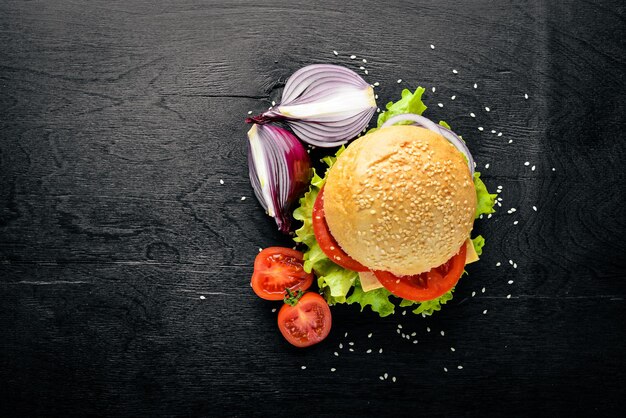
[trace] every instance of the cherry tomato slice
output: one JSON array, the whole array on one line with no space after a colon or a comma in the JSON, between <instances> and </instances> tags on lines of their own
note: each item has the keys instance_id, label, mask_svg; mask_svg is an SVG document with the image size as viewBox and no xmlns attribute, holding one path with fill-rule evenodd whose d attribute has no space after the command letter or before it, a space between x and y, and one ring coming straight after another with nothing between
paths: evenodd
<instances>
[{"instance_id":1,"label":"cherry tomato slice","mask_svg":"<svg viewBox=\"0 0 626 418\"><path fill-rule=\"evenodd\" d=\"M308 292L302 296L295 306L291 306L286 303L280 310L278 316L278 326L281 333L289 343L297 347L307 347L319 343L327 337L330 331L332 323L332 319L330 309L323 297L316 293L312 292Z\"/></svg>"},{"instance_id":2,"label":"cherry tomato slice","mask_svg":"<svg viewBox=\"0 0 626 418\"><path fill-rule=\"evenodd\" d=\"M457 283L463 272L466 256L466 244L464 243L457 254L441 266L434 268L427 272L416 275L404 276L398 276L386 271L374 271L374 273L382 285L393 294L402 298L415 301L425 301L434 299L440 297L454 287Z\"/></svg>"},{"instance_id":3,"label":"cherry tomato slice","mask_svg":"<svg viewBox=\"0 0 626 418\"><path fill-rule=\"evenodd\" d=\"M279 247L268 247L260 252L255 258L254 269L251 281L251 285L255 293L260 297L267 300L282 300L285 295L285 289L288 288L293 291L308 289L312 284L314 277L313 273L306 273L303 268L303 253L289 248Z\"/></svg>"},{"instance_id":4,"label":"cherry tomato slice","mask_svg":"<svg viewBox=\"0 0 626 418\"><path fill-rule=\"evenodd\" d=\"M312 220L315 237L322 250L330 260L344 268L355 271L369 271L369 269L346 254L341 248L332 236L326 223L323 205L323 194L324 188L322 187L315 201L312 213Z\"/></svg>"}]
</instances>

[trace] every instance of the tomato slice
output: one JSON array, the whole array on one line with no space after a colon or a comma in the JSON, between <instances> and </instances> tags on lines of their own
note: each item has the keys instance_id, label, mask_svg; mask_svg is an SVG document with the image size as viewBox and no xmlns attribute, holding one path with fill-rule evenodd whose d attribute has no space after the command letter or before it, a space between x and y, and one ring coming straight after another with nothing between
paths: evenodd
<instances>
[{"instance_id":1,"label":"tomato slice","mask_svg":"<svg viewBox=\"0 0 626 418\"><path fill-rule=\"evenodd\" d=\"M251 285L255 293L260 297L267 300L282 300L285 295L285 289L289 289L293 291L308 289L312 284L314 277L313 273L305 273L303 266L303 253L289 248L279 247L268 247L260 252L255 259L254 266L254 270L251 281Z\"/></svg>"},{"instance_id":2,"label":"tomato slice","mask_svg":"<svg viewBox=\"0 0 626 418\"><path fill-rule=\"evenodd\" d=\"M302 296L295 306L285 304L280 310L278 316L278 326L281 333L289 343L297 347L307 347L319 343L327 337L331 329L332 321L330 309L323 297L316 293L312 292L308 292Z\"/></svg>"},{"instance_id":3,"label":"tomato slice","mask_svg":"<svg viewBox=\"0 0 626 418\"><path fill-rule=\"evenodd\" d=\"M393 294L402 298L415 301L425 301L434 299L440 297L454 287L457 283L463 272L466 256L466 244L464 243L457 254L441 266L434 268L427 272L416 275L402 276L398 276L386 271L374 271L374 273L382 285Z\"/></svg>"},{"instance_id":4,"label":"tomato slice","mask_svg":"<svg viewBox=\"0 0 626 418\"><path fill-rule=\"evenodd\" d=\"M315 237L322 250L330 260L344 268L355 271L368 271L370 270L344 252L330 233L325 217L323 205L323 194L324 188L322 187L315 201L312 213L312 220Z\"/></svg>"}]
</instances>

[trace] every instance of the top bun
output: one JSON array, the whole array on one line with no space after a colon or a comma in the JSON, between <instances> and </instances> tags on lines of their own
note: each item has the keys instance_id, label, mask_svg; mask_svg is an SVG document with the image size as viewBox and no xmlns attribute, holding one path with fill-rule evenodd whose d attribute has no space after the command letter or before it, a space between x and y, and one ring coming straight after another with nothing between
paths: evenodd
<instances>
[{"instance_id":1,"label":"top bun","mask_svg":"<svg viewBox=\"0 0 626 418\"><path fill-rule=\"evenodd\" d=\"M472 177L463 154L442 136L424 128L407 125L386 127L357 139L342 153L329 171L324 190L324 208L326 220L331 233L343 250L353 258L370 269L388 271L396 275L412 275L421 273L443 264L456 254L471 232L476 208L476 195Z\"/></svg>"}]
</instances>

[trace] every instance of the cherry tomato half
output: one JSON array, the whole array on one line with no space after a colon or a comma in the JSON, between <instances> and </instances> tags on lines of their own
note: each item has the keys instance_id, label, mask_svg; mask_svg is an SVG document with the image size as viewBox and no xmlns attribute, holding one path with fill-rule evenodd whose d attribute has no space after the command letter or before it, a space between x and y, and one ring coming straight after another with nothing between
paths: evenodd
<instances>
[{"instance_id":1,"label":"cherry tomato half","mask_svg":"<svg viewBox=\"0 0 626 418\"><path fill-rule=\"evenodd\" d=\"M454 287L457 283L463 272L466 256L466 244L464 243L457 254L441 266L434 268L427 272L416 275L404 276L396 276L390 272L382 271L374 271L374 273L382 285L393 294L402 298L415 301L425 301L434 299L440 297Z\"/></svg>"},{"instance_id":2,"label":"cherry tomato half","mask_svg":"<svg viewBox=\"0 0 626 418\"><path fill-rule=\"evenodd\" d=\"M260 297L267 300L282 300L285 295L285 289L289 289L293 291L308 289L312 284L314 277L313 273L306 273L303 268L303 253L289 248L279 247L268 247L260 252L255 259L254 266L254 270L251 281L251 285L255 293Z\"/></svg>"},{"instance_id":3,"label":"cherry tomato half","mask_svg":"<svg viewBox=\"0 0 626 418\"><path fill-rule=\"evenodd\" d=\"M319 343L327 337L330 331L332 323L330 308L324 298L318 294L313 292L308 292L303 295L294 307L286 303L280 310L278 316L278 326L281 333L289 343L297 347L307 347Z\"/></svg>"},{"instance_id":4,"label":"cherry tomato half","mask_svg":"<svg viewBox=\"0 0 626 418\"><path fill-rule=\"evenodd\" d=\"M322 250L330 260L344 268L355 271L368 271L370 270L344 252L330 233L325 217L323 205L323 186L315 201L312 213L312 220L315 237Z\"/></svg>"}]
</instances>

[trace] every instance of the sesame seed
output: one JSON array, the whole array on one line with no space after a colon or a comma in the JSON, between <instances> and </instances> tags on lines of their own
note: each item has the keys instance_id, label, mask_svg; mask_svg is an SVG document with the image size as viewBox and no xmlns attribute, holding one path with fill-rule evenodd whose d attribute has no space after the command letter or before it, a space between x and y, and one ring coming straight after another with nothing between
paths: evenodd
<instances>
[{"instance_id":1,"label":"sesame seed","mask_svg":"<svg viewBox=\"0 0 626 418\"><path fill-rule=\"evenodd\" d=\"M301 369L304 370L306 369L306 366L302 365L304 366L301 366Z\"/></svg>"},{"instance_id":2,"label":"sesame seed","mask_svg":"<svg viewBox=\"0 0 626 418\"><path fill-rule=\"evenodd\" d=\"M529 166L530 164L529 160L528 162L527 160L524 164L525 166Z\"/></svg>"},{"instance_id":3,"label":"sesame seed","mask_svg":"<svg viewBox=\"0 0 626 418\"><path fill-rule=\"evenodd\" d=\"M400 323L399 325L398 323L397 328L402 329L402 325Z\"/></svg>"},{"instance_id":4,"label":"sesame seed","mask_svg":"<svg viewBox=\"0 0 626 418\"><path fill-rule=\"evenodd\" d=\"M333 50L333 53L336 57L338 54L339 53L335 50Z\"/></svg>"},{"instance_id":5,"label":"sesame seed","mask_svg":"<svg viewBox=\"0 0 626 418\"><path fill-rule=\"evenodd\" d=\"M444 105L442 103L438 103L438 105L441 109Z\"/></svg>"},{"instance_id":6,"label":"sesame seed","mask_svg":"<svg viewBox=\"0 0 626 418\"><path fill-rule=\"evenodd\" d=\"M355 55L351 55L350 58L351 59L353 60L357 58L356 57Z\"/></svg>"},{"instance_id":7,"label":"sesame seed","mask_svg":"<svg viewBox=\"0 0 626 418\"><path fill-rule=\"evenodd\" d=\"M375 95L375 99L378 99L378 95Z\"/></svg>"},{"instance_id":8,"label":"sesame seed","mask_svg":"<svg viewBox=\"0 0 626 418\"><path fill-rule=\"evenodd\" d=\"M489 107L485 107L485 111L490 112L490 108Z\"/></svg>"},{"instance_id":9,"label":"sesame seed","mask_svg":"<svg viewBox=\"0 0 626 418\"><path fill-rule=\"evenodd\" d=\"M512 138L511 140L508 141L509 144L513 142Z\"/></svg>"},{"instance_id":10,"label":"sesame seed","mask_svg":"<svg viewBox=\"0 0 626 418\"><path fill-rule=\"evenodd\" d=\"M350 342L348 343L350 346L354 346L354 342Z\"/></svg>"},{"instance_id":11,"label":"sesame seed","mask_svg":"<svg viewBox=\"0 0 626 418\"><path fill-rule=\"evenodd\" d=\"M513 224L513 225L517 225L518 223L518 221L514 221Z\"/></svg>"},{"instance_id":12,"label":"sesame seed","mask_svg":"<svg viewBox=\"0 0 626 418\"><path fill-rule=\"evenodd\" d=\"M365 70L364 72L367 76L369 74L368 71L369 70Z\"/></svg>"},{"instance_id":13,"label":"sesame seed","mask_svg":"<svg viewBox=\"0 0 626 418\"><path fill-rule=\"evenodd\" d=\"M426 329L427 329L427 332L431 332L431 330L428 326Z\"/></svg>"},{"instance_id":14,"label":"sesame seed","mask_svg":"<svg viewBox=\"0 0 626 418\"><path fill-rule=\"evenodd\" d=\"M363 64L364 63L367 63L367 60L366 59L362 59Z\"/></svg>"},{"instance_id":15,"label":"sesame seed","mask_svg":"<svg viewBox=\"0 0 626 418\"><path fill-rule=\"evenodd\" d=\"M476 293L474 290L471 295L473 298L476 294Z\"/></svg>"},{"instance_id":16,"label":"sesame seed","mask_svg":"<svg viewBox=\"0 0 626 418\"><path fill-rule=\"evenodd\" d=\"M248 111L248 113L249 115L253 113L252 111Z\"/></svg>"},{"instance_id":17,"label":"sesame seed","mask_svg":"<svg viewBox=\"0 0 626 418\"><path fill-rule=\"evenodd\" d=\"M416 332L412 332L411 335L411 336L415 337L413 336L416 336Z\"/></svg>"},{"instance_id":18,"label":"sesame seed","mask_svg":"<svg viewBox=\"0 0 626 418\"><path fill-rule=\"evenodd\" d=\"M417 344L418 342L418 340L414 340L413 343L413 344Z\"/></svg>"},{"instance_id":19,"label":"sesame seed","mask_svg":"<svg viewBox=\"0 0 626 418\"><path fill-rule=\"evenodd\" d=\"M537 207L536 206L532 206L533 210L536 211L537 211Z\"/></svg>"},{"instance_id":20,"label":"sesame seed","mask_svg":"<svg viewBox=\"0 0 626 418\"><path fill-rule=\"evenodd\" d=\"M535 171L536 167L534 164L531 168L532 171Z\"/></svg>"},{"instance_id":21,"label":"sesame seed","mask_svg":"<svg viewBox=\"0 0 626 418\"><path fill-rule=\"evenodd\" d=\"M359 69L364 70L365 68L366 67L360 66Z\"/></svg>"},{"instance_id":22,"label":"sesame seed","mask_svg":"<svg viewBox=\"0 0 626 418\"><path fill-rule=\"evenodd\" d=\"M475 116L475 114L474 113L470 113L470 116L474 118Z\"/></svg>"},{"instance_id":23,"label":"sesame seed","mask_svg":"<svg viewBox=\"0 0 626 418\"><path fill-rule=\"evenodd\" d=\"M456 98L456 97L454 94L452 97L451 95L451 100L455 100Z\"/></svg>"},{"instance_id":24,"label":"sesame seed","mask_svg":"<svg viewBox=\"0 0 626 418\"><path fill-rule=\"evenodd\" d=\"M401 332L401 331L402 330L398 329L396 330L399 335Z\"/></svg>"},{"instance_id":25,"label":"sesame seed","mask_svg":"<svg viewBox=\"0 0 626 418\"><path fill-rule=\"evenodd\" d=\"M384 379L384 377L383 376L379 376L379 378L382 382Z\"/></svg>"},{"instance_id":26,"label":"sesame seed","mask_svg":"<svg viewBox=\"0 0 626 418\"><path fill-rule=\"evenodd\" d=\"M338 352L334 352L333 354L338 357L339 356Z\"/></svg>"},{"instance_id":27,"label":"sesame seed","mask_svg":"<svg viewBox=\"0 0 626 418\"><path fill-rule=\"evenodd\" d=\"M431 43L430 48L434 50L435 48L436 47L432 44Z\"/></svg>"},{"instance_id":28,"label":"sesame seed","mask_svg":"<svg viewBox=\"0 0 626 418\"><path fill-rule=\"evenodd\" d=\"M405 316L407 311L405 309L402 313L403 316Z\"/></svg>"},{"instance_id":29,"label":"sesame seed","mask_svg":"<svg viewBox=\"0 0 626 418\"><path fill-rule=\"evenodd\" d=\"M397 83L401 83L402 81L402 79L398 79L397 82Z\"/></svg>"},{"instance_id":30,"label":"sesame seed","mask_svg":"<svg viewBox=\"0 0 626 418\"><path fill-rule=\"evenodd\" d=\"M495 130L491 130L491 133L494 134L497 132Z\"/></svg>"},{"instance_id":31,"label":"sesame seed","mask_svg":"<svg viewBox=\"0 0 626 418\"><path fill-rule=\"evenodd\" d=\"M486 164L485 165L485 169L488 169L490 166L490 164L488 163Z\"/></svg>"},{"instance_id":32,"label":"sesame seed","mask_svg":"<svg viewBox=\"0 0 626 418\"><path fill-rule=\"evenodd\" d=\"M377 108L376 112L377 110L377 113L380 113L380 108Z\"/></svg>"},{"instance_id":33,"label":"sesame seed","mask_svg":"<svg viewBox=\"0 0 626 418\"><path fill-rule=\"evenodd\" d=\"M336 368L331 368L330 370L331 372L335 372L336 370Z\"/></svg>"},{"instance_id":34,"label":"sesame seed","mask_svg":"<svg viewBox=\"0 0 626 418\"><path fill-rule=\"evenodd\" d=\"M262 250L262 248L259 248L258 251L261 252Z\"/></svg>"},{"instance_id":35,"label":"sesame seed","mask_svg":"<svg viewBox=\"0 0 626 418\"><path fill-rule=\"evenodd\" d=\"M478 127L479 132L480 131L483 131L485 129L482 127Z\"/></svg>"},{"instance_id":36,"label":"sesame seed","mask_svg":"<svg viewBox=\"0 0 626 418\"><path fill-rule=\"evenodd\" d=\"M460 365L456 367L459 369L459 370L464 368L462 367L464 366Z\"/></svg>"},{"instance_id":37,"label":"sesame seed","mask_svg":"<svg viewBox=\"0 0 626 418\"><path fill-rule=\"evenodd\" d=\"M528 94L525 94L524 97L526 100L529 98Z\"/></svg>"},{"instance_id":38,"label":"sesame seed","mask_svg":"<svg viewBox=\"0 0 626 418\"><path fill-rule=\"evenodd\" d=\"M455 348L454 347L450 347L450 350L453 352L455 352Z\"/></svg>"},{"instance_id":39,"label":"sesame seed","mask_svg":"<svg viewBox=\"0 0 626 418\"><path fill-rule=\"evenodd\" d=\"M393 375L392 380L395 384L396 380L396 377L394 376Z\"/></svg>"},{"instance_id":40,"label":"sesame seed","mask_svg":"<svg viewBox=\"0 0 626 418\"><path fill-rule=\"evenodd\" d=\"M517 269L517 265L515 262L513 265L514 270L515 269Z\"/></svg>"},{"instance_id":41,"label":"sesame seed","mask_svg":"<svg viewBox=\"0 0 626 418\"><path fill-rule=\"evenodd\" d=\"M511 297L511 294L509 294L505 297L508 299L512 298Z\"/></svg>"},{"instance_id":42,"label":"sesame seed","mask_svg":"<svg viewBox=\"0 0 626 418\"><path fill-rule=\"evenodd\" d=\"M272 310L272 313L275 313L277 310L277 308L272 308L271 312Z\"/></svg>"},{"instance_id":43,"label":"sesame seed","mask_svg":"<svg viewBox=\"0 0 626 418\"><path fill-rule=\"evenodd\" d=\"M388 377L388 373L384 373L384 375L383 375L386 380Z\"/></svg>"},{"instance_id":44,"label":"sesame seed","mask_svg":"<svg viewBox=\"0 0 626 418\"><path fill-rule=\"evenodd\" d=\"M488 214L487 219L490 219L492 216L492 214Z\"/></svg>"},{"instance_id":45,"label":"sesame seed","mask_svg":"<svg viewBox=\"0 0 626 418\"><path fill-rule=\"evenodd\" d=\"M503 136L502 135L502 132L500 132L496 135L499 137Z\"/></svg>"},{"instance_id":46,"label":"sesame seed","mask_svg":"<svg viewBox=\"0 0 626 418\"><path fill-rule=\"evenodd\" d=\"M501 266L501 262L497 262L496 264L496 268L497 267Z\"/></svg>"},{"instance_id":47,"label":"sesame seed","mask_svg":"<svg viewBox=\"0 0 626 418\"><path fill-rule=\"evenodd\" d=\"M224 180L222 179L219 180L219 181L222 186L224 184Z\"/></svg>"},{"instance_id":48,"label":"sesame seed","mask_svg":"<svg viewBox=\"0 0 626 418\"><path fill-rule=\"evenodd\" d=\"M206 297L202 295L199 297L201 300L205 300L206 298Z\"/></svg>"},{"instance_id":49,"label":"sesame seed","mask_svg":"<svg viewBox=\"0 0 626 418\"><path fill-rule=\"evenodd\" d=\"M368 338L371 338L373 334L374 333L369 333L368 336Z\"/></svg>"},{"instance_id":50,"label":"sesame seed","mask_svg":"<svg viewBox=\"0 0 626 418\"><path fill-rule=\"evenodd\" d=\"M510 263L508 264L513 265L513 261L511 259L507 261Z\"/></svg>"},{"instance_id":51,"label":"sesame seed","mask_svg":"<svg viewBox=\"0 0 626 418\"><path fill-rule=\"evenodd\" d=\"M432 87L432 92L435 93L436 91L436 87Z\"/></svg>"},{"instance_id":52,"label":"sesame seed","mask_svg":"<svg viewBox=\"0 0 626 418\"><path fill-rule=\"evenodd\" d=\"M372 352L372 349L368 349L366 352L367 354L368 352L368 354Z\"/></svg>"},{"instance_id":53,"label":"sesame seed","mask_svg":"<svg viewBox=\"0 0 626 418\"><path fill-rule=\"evenodd\" d=\"M443 367L444 372L448 372L448 369L445 367Z\"/></svg>"},{"instance_id":54,"label":"sesame seed","mask_svg":"<svg viewBox=\"0 0 626 418\"><path fill-rule=\"evenodd\" d=\"M451 71L455 74L458 74L458 71L455 69L454 69Z\"/></svg>"},{"instance_id":55,"label":"sesame seed","mask_svg":"<svg viewBox=\"0 0 626 418\"><path fill-rule=\"evenodd\" d=\"M484 309L483 314L487 314L487 312L489 311L485 310Z\"/></svg>"},{"instance_id":56,"label":"sesame seed","mask_svg":"<svg viewBox=\"0 0 626 418\"><path fill-rule=\"evenodd\" d=\"M441 331L440 332L441 336L445 336L445 332L443 330Z\"/></svg>"},{"instance_id":57,"label":"sesame seed","mask_svg":"<svg viewBox=\"0 0 626 418\"><path fill-rule=\"evenodd\" d=\"M340 342L338 346L340 350L341 349L343 348L343 344L341 343Z\"/></svg>"},{"instance_id":58,"label":"sesame seed","mask_svg":"<svg viewBox=\"0 0 626 418\"><path fill-rule=\"evenodd\" d=\"M482 293L485 293L486 288L484 286L481 290Z\"/></svg>"},{"instance_id":59,"label":"sesame seed","mask_svg":"<svg viewBox=\"0 0 626 418\"><path fill-rule=\"evenodd\" d=\"M374 86L378 86L381 84L379 82L375 82L374 85Z\"/></svg>"},{"instance_id":60,"label":"sesame seed","mask_svg":"<svg viewBox=\"0 0 626 418\"><path fill-rule=\"evenodd\" d=\"M247 198L244 196L243 196L241 197L241 201L243 201Z\"/></svg>"},{"instance_id":61,"label":"sesame seed","mask_svg":"<svg viewBox=\"0 0 626 418\"><path fill-rule=\"evenodd\" d=\"M514 283L514 281L513 280L509 280L508 283L510 285Z\"/></svg>"},{"instance_id":62,"label":"sesame seed","mask_svg":"<svg viewBox=\"0 0 626 418\"><path fill-rule=\"evenodd\" d=\"M344 334L344 338L347 338L348 334L348 332L345 332Z\"/></svg>"},{"instance_id":63,"label":"sesame seed","mask_svg":"<svg viewBox=\"0 0 626 418\"><path fill-rule=\"evenodd\" d=\"M353 348L349 348L350 353L351 352L354 352L354 349Z\"/></svg>"},{"instance_id":64,"label":"sesame seed","mask_svg":"<svg viewBox=\"0 0 626 418\"><path fill-rule=\"evenodd\" d=\"M276 102L274 101L272 101L272 106L275 106Z\"/></svg>"},{"instance_id":65,"label":"sesame seed","mask_svg":"<svg viewBox=\"0 0 626 418\"><path fill-rule=\"evenodd\" d=\"M478 86L476 82L473 86L474 89L477 89Z\"/></svg>"},{"instance_id":66,"label":"sesame seed","mask_svg":"<svg viewBox=\"0 0 626 418\"><path fill-rule=\"evenodd\" d=\"M552 171L556 171L556 170L553 166Z\"/></svg>"},{"instance_id":67,"label":"sesame seed","mask_svg":"<svg viewBox=\"0 0 626 418\"><path fill-rule=\"evenodd\" d=\"M383 349L381 347L379 350L379 354L382 354L383 353Z\"/></svg>"}]
</instances>

